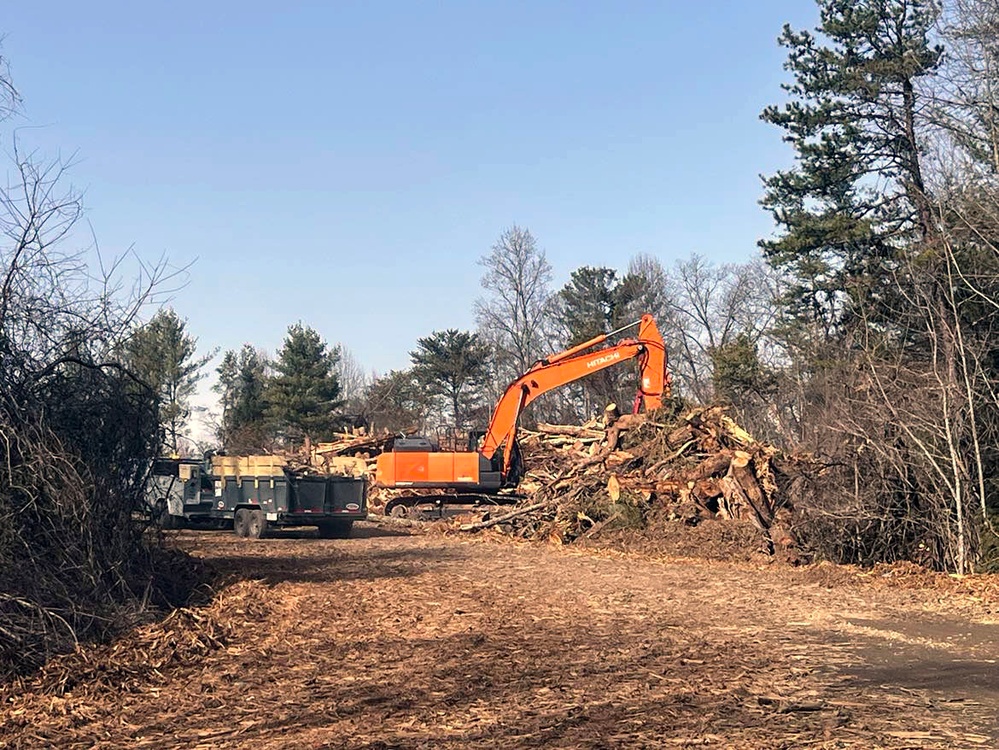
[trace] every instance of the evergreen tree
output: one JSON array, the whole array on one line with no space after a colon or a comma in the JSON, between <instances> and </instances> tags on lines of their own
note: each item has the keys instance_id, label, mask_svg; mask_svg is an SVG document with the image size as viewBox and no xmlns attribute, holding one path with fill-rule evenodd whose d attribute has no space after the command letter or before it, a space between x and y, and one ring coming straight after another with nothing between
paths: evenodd
<instances>
[{"instance_id":1,"label":"evergreen tree","mask_svg":"<svg viewBox=\"0 0 999 750\"><path fill-rule=\"evenodd\" d=\"M241 452L254 448L246 443L261 443L266 406L264 395L266 384L266 371L267 363L265 357L250 344L244 344L239 352L231 350L225 352L222 362L217 369L218 382L213 388L221 396L222 420L219 438L226 449Z\"/></svg>"},{"instance_id":2,"label":"evergreen tree","mask_svg":"<svg viewBox=\"0 0 999 750\"><path fill-rule=\"evenodd\" d=\"M449 329L444 331L435 331L430 336L418 339L418 348L410 353L413 364L413 375L430 396L443 399L447 405L455 427L465 426L470 414L482 401L482 386L487 382L490 372L490 348L474 333Z\"/></svg>"},{"instance_id":3,"label":"evergreen tree","mask_svg":"<svg viewBox=\"0 0 999 750\"><path fill-rule=\"evenodd\" d=\"M886 293L890 271L900 247L913 239L924 239L934 230L920 159L917 119L921 106L916 82L936 69L943 51L929 43L928 35L935 18L935 5L928 0L818 0L821 22L816 34L785 27L779 40L789 51L785 68L793 74L793 83L783 86L791 101L764 109L762 119L783 129L798 158L795 167L766 178L763 205L770 210L782 233L760 243L770 263L797 281L791 300L795 317L821 324L829 335L859 306L871 307Z\"/></svg>"},{"instance_id":4,"label":"evergreen tree","mask_svg":"<svg viewBox=\"0 0 999 750\"><path fill-rule=\"evenodd\" d=\"M267 402L266 414L278 431L289 437L307 436L317 441L330 436L338 422L334 412L342 406L341 389L337 374L338 349L329 347L314 329L298 323L289 327L284 343L273 365L276 373L269 381L265 394Z\"/></svg>"},{"instance_id":5,"label":"evergreen tree","mask_svg":"<svg viewBox=\"0 0 999 750\"><path fill-rule=\"evenodd\" d=\"M563 324L568 346L577 344L613 329L618 319L622 300L616 271L610 268L584 266L573 271L569 280L559 293Z\"/></svg>"},{"instance_id":6,"label":"evergreen tree","mask_svg":"<svg viewBox=\"0 0 999 750\"><path fill-rule=\"evenodd\" d=\"M573 271L569 280L559 293L559 299L567 346L576 345L601 334L609 332L630 321L626 320L640 287L637 276L629 276L620 282L614 269L584 266ZM630 407L630 398L635 389L624 384L634 375L625 368L609 368L587 376L575 390L582 393L582 408L585 416L611 403L626 402Z\"/></svg>"},{"instance_id":7,"label":"evergreen tree","mask_svg":"<svg viewBox=\"0 0 999 750\"><path fill-rule=\"evenodd\" d=\"M751 336L745 333L740 333L731 340L710 350L714 398L723 403L745 407L752 399L766 400L775 388L776 380L774 373L764 366L760 359L757 345Z\"/></svg>"},{"instance_id":8,"label":"evergreen tree","mask_svg":"<svg viewBox=\"0 0 999 750\"><path fill-rule=\"evenodd\" d=\"M187 333L186 324L171 308L161 309L147 324L138 328L124 345L125 364L156 393L159 405L160 424L165 436L165 446L175 453L179 448L179 442L190 417L190 400L194 393L198 382L204 377L203 367L215 352L196 358L197 338Z\"/></svg>"}]
</instances>

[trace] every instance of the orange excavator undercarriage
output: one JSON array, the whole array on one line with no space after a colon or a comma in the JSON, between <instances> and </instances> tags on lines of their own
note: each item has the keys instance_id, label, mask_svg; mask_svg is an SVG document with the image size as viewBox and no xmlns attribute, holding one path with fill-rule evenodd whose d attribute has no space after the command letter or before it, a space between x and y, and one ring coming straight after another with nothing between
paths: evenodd
<instances>
[{"instance_id":1,"label":"orange excavator undercarriage","mask_svg":"<svg viewBox=\"0 0 999 750\"><path fill-rule=\"evenodd\" d=\"M665 344L653 318L644 314L640 321L612 332L600 335L560 353L540 360L509 385L493 411L489 426L478 448L460 452L435 451L431 442L423 437L396 439L394 449L377 457L375 486L400 489L436 489L462 493L492 494L502 489L516 487L523 472L516 435L518 418L526 407L537 397L553 389L632 359L638 360L639 385L635 403L635 411L641 403L647 411L658 409L670 395L671 378L668 371ZM637 325L639 335L595 350L611 337Z\"/></svg>"}]
</instances>

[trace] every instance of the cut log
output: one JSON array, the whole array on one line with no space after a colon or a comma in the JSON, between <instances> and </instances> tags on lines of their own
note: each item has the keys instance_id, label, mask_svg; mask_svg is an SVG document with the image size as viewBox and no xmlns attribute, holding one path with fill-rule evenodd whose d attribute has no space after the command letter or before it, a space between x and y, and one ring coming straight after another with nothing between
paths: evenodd
<instances>
[{"instance_id":1,"label":"cut log","mask_svg":"<svg viewBox=\"0 0 999 750\"><path fill-rule=\"evenodd\" d=\"M537 425L537 431L546 435L562 435L576 437L584 437L601 438L600 431L585 427L566 425L559 425L553 424L541 423Z\"/></svg>"},{"instance_id":2,"label":"cut log","mask_svg":"<svg viewBox=\"0 0 999 750\"><path fill-rule=\"evenodd\" d=\"M614 511L609 517L595 524L584 534L584 538L591 538L596 535L616 519L620 517L620 511Z\"/></svg>"},{"instance_id":3,"label":"cut log","mask_svg":"<svg viewBox=\"0 0 999 750\"><path fill-rule=\"evenodd\" d=\"M696 439L696 434L692 424L686 423L670 432L666 438L668 446L675 449L676 447Z\"/></svg>"},{"instance_id":4,"label":"cut log","mask_svg":"<svg viewBox=\"0 0 999 750\"><path fill-rule=\"evenodd\" d=\"M462 524L459 528L462 531L473 531L488 528L541 509L551 504L552 501L542 501L544 502L535 503L494 518L484 521L466 524Z\"/></svg>"},{"instance_id":5,"label":"cut log","mask_svg":"<svg viewBox=\"0 0 999 750\"><path fill-rule=\"evenodd\" d=\"M730 465L728 474L740 487L753 511L758 518L760 527L768 530L773 521L773 511L770 503L758 482L752 468L752 458L750 454L742 451L736 451Z\"/></svg>"},{"instance_id":6,"label":"cut log","mask_svg":"<svg viewBox=\"0 0 999 750\"><path fill-rule=\"evenodd\" d=\"M620 439L620 434L625 431L632 429L644 423L645 419L644 414L633 415L629 414L617 418L605 432L606 438L607 449L611 451L616 449Z\"/></svg>"},{"instance_id":7,"label":"cut log","mask_svg":"<svg viewBox=\"0 0 999 750\"><path fill-rule=\"evenodd\" d=\"M723 475L728 471L732 460L732 454L726 451L706 458L695 468L686 475L691 481L695 481Z\"/></svg>"}]
</instances>

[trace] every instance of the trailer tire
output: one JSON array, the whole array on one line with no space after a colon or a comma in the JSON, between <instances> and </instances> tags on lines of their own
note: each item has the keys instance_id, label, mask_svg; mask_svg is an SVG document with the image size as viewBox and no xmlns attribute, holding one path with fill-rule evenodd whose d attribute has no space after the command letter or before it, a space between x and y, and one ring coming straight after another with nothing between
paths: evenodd
<instances>
[{"instance_id":1,"label":"trailer tire","mask_svg":"<svg viewBox=\"0 0 999 750\"><path fill-rule=\"evenodd\" d=\"M239 537L247 537L249 534L249 509L241 508L234 513L233 527L234 533Z\"/></svg>"},{"instance_id":2,"label":"trailer tire","mask_svg":"<svg viewBox=\"0 0 999 750\"><path fill-rule=\"evenodd\" d=\"M325 539L348 539L352 531L353 519L340 519L336 520L326 521L319 524L319 537Z\"/></svg>"},{"instance_id":3,"label":"trailer tire","mask_svg":"<svg viewBox=\"0 0 999 750\"><path fill-rule=\"evenodd\" d=\"M249 515L247 530L247 536L256 539L260 539L266 537L268 523L262 510L256 510L248 511Z\"/></svg>"}]
</instances>

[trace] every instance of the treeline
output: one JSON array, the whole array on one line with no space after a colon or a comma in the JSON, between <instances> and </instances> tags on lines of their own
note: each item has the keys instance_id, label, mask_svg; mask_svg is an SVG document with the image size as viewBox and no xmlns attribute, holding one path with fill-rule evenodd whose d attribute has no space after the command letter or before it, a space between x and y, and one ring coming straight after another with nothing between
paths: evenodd
<instances>
[{"instance_id":1,"label":"treeline","mask_svg":"<svg viewBox=\"0 0 999 750\"><path fill-rule=\"evenodd\" d=\"M274 358L251 343L224 352L215 373L219 408L214 424L216 447L235 453L272 450L285 443L327 439L336 432L362 426L371 430L416 430L457 437L473 426L484 427L503 389L539 359L603 333L635 324L644 312L655 316L667 339L677 391L692 402L745 401L749 374L756 365L756 345L774 324L778 302L777 276L762 263L714 265L696 256L667 268L651 255L636 255L623 272L607 267L581 267L559 288L552 287L553 270L530 230L515 226L505 231L481 261L483 294L475 304L476 330L436 330L419 339L409 355L410 366L381 375L368 374L344 346L327 343L317 331L301 322L292 325ZM164 443L172 450L191 450L182 440L192 416L191 399L215 351L199 357L196 340L186 332L186 322L171 309L163 309L135 332L126 346L124 363L159 394ZM610 401L630 405L637 388L632 367L606 370L553 392L533 405L524 420L579 422L601 412ZM638 333L633 327L620 335Z\"/></svg>"},{"instance_id":2,"label":"treeline","mask_svg":"<svg viewBox=\"0 0 999 750\"><path fill-rule=\"evenodd\" d=\"M822 455L828 466L809 495L814 540L828 557L854 562L911 558L963 573L988 561L995 538L991 521L997 507L999 395L999 116L999 7L992 0L953 0L942 5L920 0L820 1L821 25L815 33L785 28L779 42L787 49L787 102L766 108L762 119L778 127L797 155L794 167L766 177L763 204L772 214L779 231L759 244L784 287L779 319L757 350L773 352L747 372L746 385L765 398L747 406L757 422L775 426L793 446Z\"/></svg>"},{"instance_id":3,"label":"treeline","mask_svg":"<svg viewBox=\"0 0 999 750\"><path fill-rule=\"evenodd\" d=\"M765 177L762 204L773 216L777 231L759 242L760 259L743 265L718 265L695 256L665 268L655 256L638 255L624 268L582 267L556 287L551 266L529 230L512 226L481 260L483 293L475 306L476 330L435 331L416 342L409 367L371 380L344 354L332 367L345 413L389 429L482 425L501 388L539 357L625 324L645 311L654 314L667 338L679 397L691 402L726 402L752 431L780 446L821 456L826 470L811 478L807 511L813 545L830 559L851 562L915 559L962 573L988 562L995 543L992 520L999 502L999 345L999 6L992 0L819 0L820 24L813 32L785 28L778 41L787 49L785 97L760 115L777 129L796 157L793 166ZM223 384L223 439L251 413L281 420L267 403L267 364L252 348L227 353ZM567 421L585 418L611 401L630 403L629 374L612 369L540 399L529 418Z\"/></svg>"}]
</instances>

